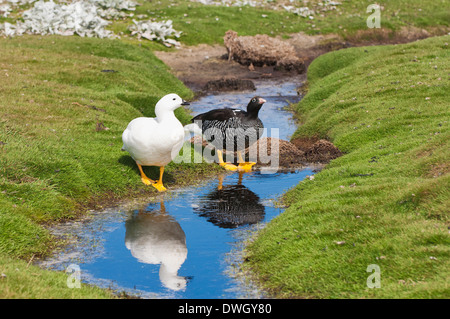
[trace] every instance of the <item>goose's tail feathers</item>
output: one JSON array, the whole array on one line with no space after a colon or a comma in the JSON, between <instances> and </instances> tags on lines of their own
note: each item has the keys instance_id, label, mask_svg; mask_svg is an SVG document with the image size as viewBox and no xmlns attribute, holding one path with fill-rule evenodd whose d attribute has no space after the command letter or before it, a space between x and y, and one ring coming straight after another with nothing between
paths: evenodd
<instances>
[{"instance_id":1,"label":"goose's tail feathers","mask_svg":"<svg viewBox=\"0 0 450 319\"><path fill-rule=\"evenodd\" d=\"M195 123L190 123L192 124L185 125L184 128L185 132L191 132L195 134L193 135L202 135L202 131L200 127Z\"/></svg>"}]
</instances>

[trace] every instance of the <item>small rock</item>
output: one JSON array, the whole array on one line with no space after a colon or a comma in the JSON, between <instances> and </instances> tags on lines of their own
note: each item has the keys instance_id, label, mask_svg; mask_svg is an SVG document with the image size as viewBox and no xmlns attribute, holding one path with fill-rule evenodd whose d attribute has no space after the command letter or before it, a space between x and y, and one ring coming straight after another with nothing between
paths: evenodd
<instances>
[{"instance_id":1,"label":"small rock","mask_svg":"<svg viewBox=\"0 0 450 319\"><path fill-rule=\"evenodd\" d=\"M339 241L335 242L337 245L341 245L345 244L345 241Z\"/></svg>"}]
</instances>

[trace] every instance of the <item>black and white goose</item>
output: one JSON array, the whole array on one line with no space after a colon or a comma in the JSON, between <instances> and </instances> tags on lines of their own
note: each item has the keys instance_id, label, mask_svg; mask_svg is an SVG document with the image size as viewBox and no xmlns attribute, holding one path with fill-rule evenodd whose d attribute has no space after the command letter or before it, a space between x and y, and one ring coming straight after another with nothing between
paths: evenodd
<instances>
[{"instance_id":1,"label":"black and white goose","mask_svg":"<svg viewBox=\"0 0 450 319\"><path fill-rule=\"evenodd\" d=\"M239 170L247 172L251 171L252 166L256 164L255 162L245 162L240 152L254 143L259 139L262 134L263 124L258 115L262 105L267 101L257 95L251 99L247 106L247 111L230 108L216 109L195 116L192 121L200 128L205 139L213 145L216 149L218 157L219 165L228 170ZM223 150L232 151L237 151L238 157L238 166L230 163L225 163L223 159Z\"/></svg>"}]
</instances>

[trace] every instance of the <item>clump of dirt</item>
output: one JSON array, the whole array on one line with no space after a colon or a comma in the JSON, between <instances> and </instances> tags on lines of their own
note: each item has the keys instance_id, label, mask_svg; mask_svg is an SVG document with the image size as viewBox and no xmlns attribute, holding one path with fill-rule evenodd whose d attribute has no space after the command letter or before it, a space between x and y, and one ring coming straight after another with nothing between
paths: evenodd
<instances>
[{"instance_id":1,"label":"clump of dirt","mask_svg":"<svg viewBox=\"0 0 450 319\"><path fill-rule=\"evenodd\" d=\"M320 138L316 136L313 136L309 137L295 138L291 140L291 143L295 145L296 147L304 152L305 152L310 149L313 144L320 140Z\"/></svg>"},{"instance_id":2,"label":"clump of dirt","mask_svg":"<svg viewBox=\"0 0 450 319\"><path fill-rule=\"evenodd\" d=\"M258 158L257 163L258 166L270 166L274 164L269 160L277 156L278 158L278 166L282 168L287 168L300 167L305 165L306 163L304 160L304 152L297 148L295 145L288 141L282 139L270 138L260 138L258 142L252 145L244 151L247 158L249 154L258 154ZM264 154L263 158L259 157L260 151ZM272 149L272 145L276 147L275 149Z\"/></svg>"},{"instance_id":3,"label":"clump of dirt","mask_svg":"<svg viewBox=\"0 0 450 319\"><path fill-rule=\"evenodd\" d=\"M338 157L343 155L341 151L332 143L324 139L318 139L314 138L302 138L296 139L291 142L285 140L272 138L262 138L256 143L245 149L242 153L247 161L250 155L257 154L257 166L261 167L270 166L274 164L271 160L277 156L278 164L279 168L290 168L301 167L310 164L315 163L325 164ZM208 142L204 140L199 136L196 136L191 139L191 143L200 144L204 147L213 148ZM234 163L237 163L237 153L234 151ZM260 151L263 156L260 158ZM231 152L224 152L228 154Z\"/></svg>"},{"instance_id":4,"label":"clump of dirt","mask_svg":"<svg viewBox=\"0 0 450 319\"><path fill-rule=\"evenodd\" d=\"M210 92L236 91L256 90L255 84L250 80L246 79L230 78L223 78L221 79L208 81L204 87L203 86L203 91Z\"/></svg>"},{"instance_id":5,"label":"clump of dirt","mask_svg":"<svg viewBox=\"0 0 450 319\"><path fill-rule=\"evenodd\" d=\"M291 141L296 147L304 152L303 160L309 163L328 163L332 160L343 155L343 153L332 143L324 139L319 139L316 137L308 137L306 138L297 138Z\"/></svg>"},{"instance_id":6,"label":"clump of dirt","mask_svg":"<svg viewBox=\"0 0 450 319\"><path fill-rule=\"evenodd\" d=\"M249 156L257 155L257 166L270 166L274 164L269 161L276 156L278 156L278 166L282 168L286 168L301 167L307 164L304 158L304 152L296 147L295 145L288 141L280 139L263 137L254 144L245 149L242 154L245 160L249 160ZM195 144L202 144L202 147L213 148L213 146L199 136L194 136L190 141ZM237 153L233 151L234 159L234 163L237 163ZM225 150L225 155L232 153ZM260 152L264 155L260 158ZM275 149L271 147L275 145Z\"/></svg>"},{"instance_id":7,"label":"clump of dirt","mask_svg":"<svg viewBox=\"0 0 450 319\"><path fill-rule=\"evenodd\" d=\"M246 154L252 151L252 148L257 148L258 154L261 147L264 155L267 149L268 158L274 157L272 145L276 145L277 149L274 151L278 153L279 166L283 168L290 168L302 166L312 163L317 163L324 164L328 163L332 160L343 155L341 151L332 143L324 139L317 140L311 143L315 139L311 138L305 139L310 142L308 144L303 141L301 149L295 143L280 139L275 139L278 141L274 141L274 138L262 138L255 144L246 149ZM258 158L257 164L261 166L272 165L265 160L266 159L261 160ZM298 138L297 143L300 144Z\"/></svg>"},{"instance_id":8,"label":"clump of dirt","mask_svg":"<svg viewBox=\"0 0 450 319\"><path fill-rule=\"evenodd\" d=\"M278 69L290 71L294 70L300 73L305 71L303 60L297 57L294 47L289 42L283 41L277 38L272 38L267 35L245 36L238 36L237 32L230 30L225 33L224 42L228 52L228 59L229 61L233 59L241 64L249 66L274 66Z\"/></svg>"}]
</instances>

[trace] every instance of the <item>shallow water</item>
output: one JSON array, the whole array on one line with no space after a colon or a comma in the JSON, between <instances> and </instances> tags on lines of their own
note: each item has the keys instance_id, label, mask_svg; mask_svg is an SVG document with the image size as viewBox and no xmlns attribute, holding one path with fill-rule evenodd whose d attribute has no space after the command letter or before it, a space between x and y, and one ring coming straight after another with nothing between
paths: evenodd
<instances>
[{"instance_id":1,"label":"shallow water","mask_svg":"<svg viewBox=\"0 0 450 319\"><path fill-rule=\"evenodd\" d=\"M242 174L225 172L216 178L194 187L188 187L159 194L145 203L127 203L122 206L94 212L86 219L59 225L53 230L55 234L71 238L72 242L63 251L42 262L43 266L59 270L72 269L80 270L72 275L80 276L82 281L104 287L108 287L146 298L264 298L263 293L236 274L243 241L267 222L282 212L274 203L280 195L314 172L311 167L292 172L262 173L258 171ZM194 114L222 106L244 108L252 96L260 95L267 100L260 115L265 127L280 127L280 138L287 139L296 129L290 113L282 108L290 102L297 101L296 85L291 83L258 83L258 91L230 94L210 95L191 104Z\"/></svg>"}]
</instances>

